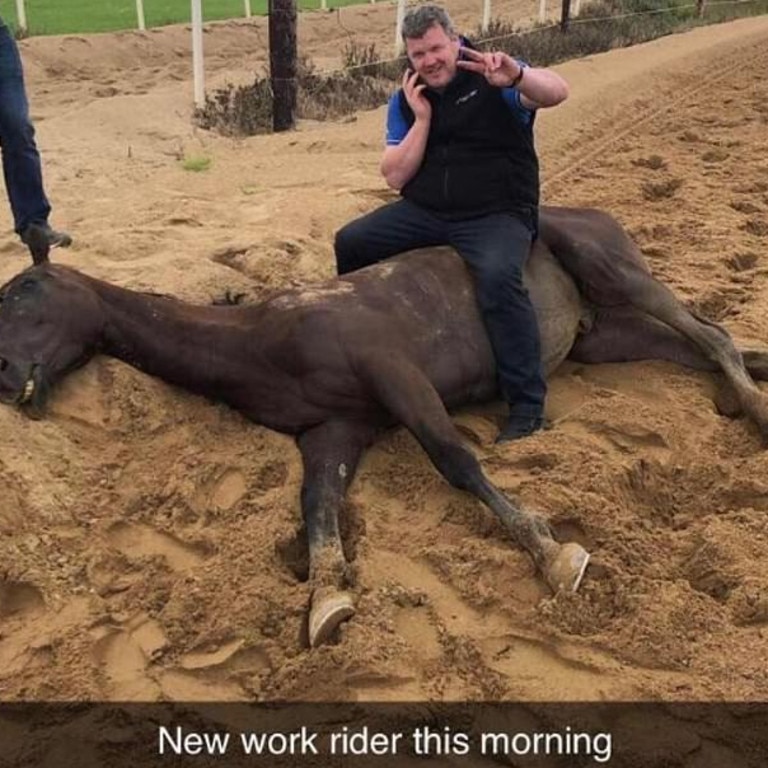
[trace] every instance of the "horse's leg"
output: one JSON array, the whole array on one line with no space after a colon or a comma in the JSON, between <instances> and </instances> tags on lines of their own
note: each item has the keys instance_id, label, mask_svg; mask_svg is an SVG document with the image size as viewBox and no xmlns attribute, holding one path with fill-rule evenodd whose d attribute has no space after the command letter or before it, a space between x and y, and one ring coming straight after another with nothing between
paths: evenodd
<instances>
[{"instance_id":1,"label":"horse's leg","mask_svg":"<svg viewBox=\"0 0 768 768\"><path fill-rule=\"evenodd\" d=\"M381 350L381 355L361 361L356 369L364 376L378 400L394 417L411 431L426 451L434 465L452 486L472 494L488 506L504 524L518 545L527 550L553 591L577 591L589 558L588 553L577 543L558 544L554 539L548 525L542 518L525 510L504 495L484 474L476 458L464 445L437 392L423 372L413 363Z\"/></svg>"},{"instance_id":2,"label":"horse's leg","mask_svg":"<svg viewBox=\"0 0 768 768\"><path fill-rule=\"evenodd\" d=\"M589 328L578 336L568 356L573 361L587 363L624 362L653 359L670 361L700 371L718 371L719 367L688 339L674 329L650 316L632 308L598 310ZM749 374L756 380L768 380L768 350L752 349L740 349L741 354ZM729 400L719 400L718 407L720 412L730 416L738 416L739 410L733 408Z\"/></svg>"},{"instance_id":3,"label":"horse's leg","mask_svg":"<svg viewBox=\"0 0 768 768\"><path fill-rule=\"evenodd\" d=\"M725 329L716 324L689 312L674 296L670 290L649 276L635 274L636 281L627 286L634 307L653 316L679 332L699 348L705 357L722 370L733 389L743 412L756 423L764 439L768 441L768 402L749 374L741 354Z\"/></svg>"},{"instance_id":4,"label":"horse's leg","mask_svg":"<svg viewBox=\"0 0 768 768\"><path fill-rule=\"evenodd\" d=\"M740 351L743 361L749 373L754 380L764 381L768 381L768 351L760 349L752 349L742 348Z\"/></svg>"},{"instance_id":5,"label":"horse's leg","mask_svg":"<svg viewBox=\"0 0 768 768\"><path fill-rule=\"evenodd\" d=\"M301 504L309 543L309 582L311 592L309 618L309 641L312 648L328 640L339 624L354 614L352 595L344 589L347 585L347 566L342 547L338 521L338 514L362 453L372 440L376 430L371 425L341 421L328 421L301 434L297 441L303 459L304 473L301 495Z\"/></svg>"},{"instance_id":6,"label":"horse's leg","mask_svg":"<svg viewBox=\"0 0 768 768\"><path fill-rule=\"evenodd\" d=\"M667 360L696 370L707 371L718 371L718 366L687 338L671 327L640 311L630 307L621 307L613 309L597 310L588 328L578 335L567 358L573 361L592 364L614 362L627 362L645 360ZM768 354L764 353L762 358L768 358Z\"/></svg>"},{"instance_id":7,"label":"horse's leg","mask_svg":"<svg viewBox=\"0 0 768 768\"><path fill-rule=\"evenodd\" d=\"M543 236L566 271L570 273L588 299L598 305L607 307L630 306L648 314L678 331L700 349L705 357L721 369L732 386L742 410L757 424L764 438L768 440L768 403L750 376L740 353L723 327L690 313L667 287L651 276L637 246L616 220L604 213L595 211L582 211L577 213L549 214L547 222L542 228Z\"/></svg>"}]
</instances>

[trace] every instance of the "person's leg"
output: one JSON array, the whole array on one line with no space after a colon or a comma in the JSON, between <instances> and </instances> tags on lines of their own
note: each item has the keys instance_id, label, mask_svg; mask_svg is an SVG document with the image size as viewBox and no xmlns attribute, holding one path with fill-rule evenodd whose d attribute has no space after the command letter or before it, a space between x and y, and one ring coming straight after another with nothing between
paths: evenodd
<instances>
[{"instance_id":1,"label":"person's leg","mask_svg":"<svg viewBox=\"0 0 768 768\"><path fill-rule=\"evenodd\" d=\"M10 31L5 25L0 24L0 141L2 145L2 163L6 186L17 233L21 234L32 221L45 222L50 212L50 206L43 190L41 163L34 137L34 129L30 120L19 51Z\"/></svg>"},{"instance_id":2,"label":"person's leg","mask_svg":"<svg viewBox=\"0 0 768 768\"><path fill-rule=\"evenodd\" d=\"M450 242L465 260L473 274L479 306L496 359L501 394L509 405L509 419L498 440L517 439L542 427L546 385L541 362L540 337L535 313L523 281L523 267L530 251L532 234L522 222L507 213L488 216L451 224Z\"/></svg>"},{"instance_id":3,"label":"person's leg","mask_svg":"<svg viewBox=\"0 0 768 768\"><path fill-rule=\"evenodd\" d=\"M34 128L31 122L24 82L22 64L17 44L10 31L0 20L0 145L2 149L2 159L3 173L16 231L33 252L44 243L46 248L71 245L72 239L67 233L54 231L47 222L51 208L44 191L40 156L36 145Z\"/></svg>"},{"instance_id":4,"label":"person's leg","mask_svg":"<svg viewBox=\"0 0 768 768\"><path fill-rule=\"evenodd\" d=\"M400 200L379 208L351 222L338 231L335 238L335 251L338 275L346 274L407 250L445 243L444 224L428 212L405 200Z\"/></svg>"}]
</instances>

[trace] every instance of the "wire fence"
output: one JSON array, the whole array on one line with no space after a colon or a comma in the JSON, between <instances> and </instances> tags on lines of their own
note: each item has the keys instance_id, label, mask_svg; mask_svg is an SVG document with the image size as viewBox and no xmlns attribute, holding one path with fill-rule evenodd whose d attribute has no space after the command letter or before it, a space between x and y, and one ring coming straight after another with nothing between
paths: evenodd
<instances>
[{"instance_id":1,"label":"wire fence","mask_svg":"<svg viewBox=\"0 0 768 768\"><path fill-rule=\"evenodd\" d=\"M595 0L583 8L583 16L573 19L573 26L564 34L560 23L537 24L529 17L527 26L521 28L497 19L490 25L489 34L481 35L479 28L471 30L472 13L465 4L453 19L478 48L502 50L535 66L550 66L571 59L643 42L696 26L768 11L768 0L713 0L704 19L699 16L700 4L673 0ZM407 61L403 55L382 58L376 48L380 41L388 37L387 26L393 19L390 13L372 36L355 25L341 26L348 40L343 48L335 41L342 58L341 65L317 67L304 56L289 80L293 91L281 106L296 117L314 120L337 119L358 111L376 108L385 103L401 80ZM275 125L273 120L278 99L283 95L274 88L271 76L267 74L247 84L220 86L208 96L195 112L195 120L200 127L227 135L244 136L284 129ZM456 8L459 0L446 0ZM652 2L654 7L642 7Z\"/></svg>"},{"instance_id":2,"label":"wire fence","mask_svg":"<svg viewBox=\"0 0 768 768\"><path fill-rule=\"evenodd\" d=\"M190 23L192 16L192 3L188 0L113 0L96 4L91 0L35 0L28 9L28 0L16 0L3 5L2 12L4 19L21 37L44 34L81 34L100 31L141 30L179 23ZM205 0L202 4L202 22L249 18L268 14L269 0ZM520 11L521 3L511 3L507 0L475 0L478 14L478 27L485 31L495 19L507 17ZM395 0L296 0L298 10L337 9L350 5L373 4L384 6L398 6L398 22L406 3ZM543 25L561 11L561 0L530 0L530 15ZM572 0L572 23L590 23L596 20L580 18L582 0ZM626 17L644 13L667 13L671 10L666 7L627 13ZM705 0L698 0L696 7L701 9ZM707 2L711 6L719 5L723 2ZM449 10L452 4L449 0L445 3ZM750 2L753 0L732 0L736 2ZM687 5L676 8L691 8Z\"/></svg>"},{"instance_id":3,"label":"wire fence","mask_svg":"<svg viewBox=\"0 0 768 768\"><path fill-rule=\"evenodd\" d=\"M669 14L678 14L682 11L701 13L707 8L727 6L753 5L760 0L714 0L707 2L706 6L699 0L694 3L633 11L600 15L575 16L569 20L569 24L597 24L647 16ZM507 40L512 36L521 38L562 28L562 21L548 23L542 22L528 28L517 29L511 33L507 31L502 34L486 37L480 37L472 42L479 46L487 46L493 43ZM371 68L371 62L358 64L353 64L337 69L324 70L324 74L330 75ZM381 66L392 65L405 61L405 56L398 54L391 58L378 60L376 64Z\"/></svg>"},{"instance_id":4,"label":"wire fence","mask_svg":"<svg viewBox=\"0 0 768 768\"><path fill-rule=\"evenodd\" d=\"M581 0L573 0L563 3L559 0L530 0L513 4L502 0L476 0L477 26L480 36L472 41L482 47L513 38L520 41L531 35L540 35L558 28L565 33L568 26L596 25L642 17L686 14L690 17L704 15L705 10L724 6L765 5L767 0L702 0L678 5L672 0L594 0L581 6ZM267 0L163 0L123 0L119 2L100 3L98 13L108 11L118 16L117 26L125 28L126 12L135 14L134 28L147 28L146 9L162 6L166 15L176 15L168 21L192 22L193 83L195 104L199 107L205 103L204 69L202 24L223 13L226 18L246 18L266 11ZM377 52L375 60L347 61L343 67L321 70L324 76L344 75L376 67L396 66L404 61L399 31L406 6L406 0L383 0L379 5L389 7L394 13L393 24L394 56L382 60ZM92 0L67 0L66 9L63 0L54 0L50 3L37 0L34 6L39 13L55 11L69 16L71 24L73 18L86 18L89 13L95 13ZM510 30L511 24L503 24L502 17L493 16L494 11L509 14L512 9L527 19L527 27ZM317 8L323 3L356 4L354 0L298 0L299 4ZM15 0L17 25L27 24L25 0ZM455 2L464 20L468 19L467 2L458 5L458 0L445 0L446 7L452 13ZM652 2L663 3L662 7L642 7ZM492 34L501 28L502 34ZM570 55L580 55L576 49ZM562 15L555 21L558 10Z\"/></svg>"}]
</instances>

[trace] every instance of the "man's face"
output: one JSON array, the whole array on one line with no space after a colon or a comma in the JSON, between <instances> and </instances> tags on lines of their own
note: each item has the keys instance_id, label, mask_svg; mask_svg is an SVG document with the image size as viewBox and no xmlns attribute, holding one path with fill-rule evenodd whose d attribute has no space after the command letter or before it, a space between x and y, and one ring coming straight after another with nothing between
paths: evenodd
<instances>
[{"instance_id":1,"label":"man's face","mask_svg":"<svg viewBox=\"0 0 768 768\"><path fill-rule=\"evenodd\" d=\"M406 38L406 52L413 68L427 85L433 88L443 88L453 79L457 71L456 63L458 59L460 43L457 36L449 36L440 25L432 25L421 38Z\"/></svg>"}]
</instances>

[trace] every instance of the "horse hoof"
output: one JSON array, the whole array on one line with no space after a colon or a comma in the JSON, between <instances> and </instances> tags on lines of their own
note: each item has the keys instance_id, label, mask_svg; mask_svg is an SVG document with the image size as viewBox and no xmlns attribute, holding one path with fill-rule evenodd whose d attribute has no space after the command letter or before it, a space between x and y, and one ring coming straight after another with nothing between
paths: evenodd
<instances>
[{"instance_id":1,"label":"horse hoof","mask_svg":"<svg viewBox=\"0 0 768 768\"><path fill-rule=\"evenodd\" d=\"M348 592L344 592L331 588L317 590L313 596L309 617L309 645L314 648L328 641L340 624L353 616L355 612L354 604L351 596Z\"/></svg>"},{"instance_id":2,"label":"horse hoof","mask_svg":"<svg viewBox=\"0 0 768 768\"><path fill-rule=\"evenodd\" d=\"M560 546L556 556L548 563L545 574L547 582L555 593L562 591L569 592L576 592L580 585L590 557L589 553L577 543L571 542Z\"/></svg>"}]
</instances>

